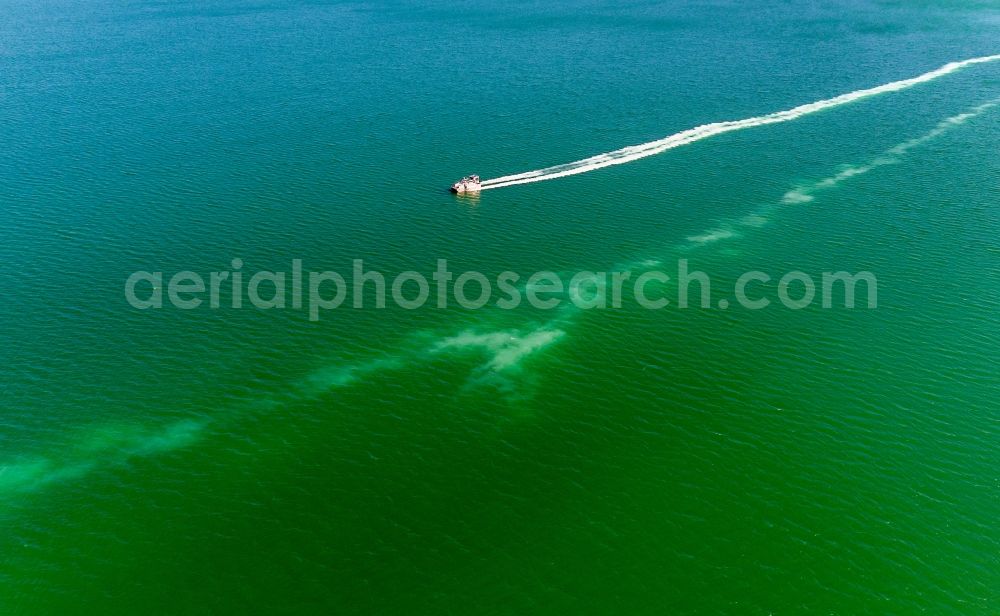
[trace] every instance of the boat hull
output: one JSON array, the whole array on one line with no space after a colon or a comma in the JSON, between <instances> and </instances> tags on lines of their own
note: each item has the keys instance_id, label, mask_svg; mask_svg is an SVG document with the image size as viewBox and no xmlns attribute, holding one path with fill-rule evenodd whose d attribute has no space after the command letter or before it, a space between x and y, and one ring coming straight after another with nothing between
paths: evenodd
<instances>
[{"instance_id":1,"label":"boat hull","mask_svg":"<svg viewBox=\"0 0 1000 616\"><path fill-rule=\"evenodd\" d=\"M456 194L471 193L477 193L481 191L481 184L475 183L467 183L462 182L454 184L450 189L451 192Z\"/></svg>"}]
</instances>

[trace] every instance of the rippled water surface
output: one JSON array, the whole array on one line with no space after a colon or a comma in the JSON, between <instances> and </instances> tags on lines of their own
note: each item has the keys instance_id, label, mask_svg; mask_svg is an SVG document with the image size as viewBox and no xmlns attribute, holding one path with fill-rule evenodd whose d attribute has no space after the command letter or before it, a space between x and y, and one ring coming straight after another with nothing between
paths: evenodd
<instances>
[{"instance_id":1,"label":"rippled water surface","mask_svg":"<svg viewBox=\"0 0 1000 616\"><path fill-rule=\"evenodd\" d=\"M735 2L315 2L10 0L0 18L0 349L0 613L475 613L994 614L1000 609L1000 323L1000 61L972 65L939 78L775 124L721 134L621 165L457 199L442 189L470 171L494 178L579 160L714 122L752 118L927 73L950 62L1000 53L1000 12L992 2ZM713 307L748 269L775 277L757 290L772 296L784 272L873 271L879 280L877 309L641 309L593 310L336 309L311 322L306 311L219 308L135 310L124 300L124 282L132 271L227 271L238 257L245 270L333 269L349 275L353 258L383 272L432 271L443 257L454 272L671 270L680 257L712 276Z\"/></svg>"}]
</instances>

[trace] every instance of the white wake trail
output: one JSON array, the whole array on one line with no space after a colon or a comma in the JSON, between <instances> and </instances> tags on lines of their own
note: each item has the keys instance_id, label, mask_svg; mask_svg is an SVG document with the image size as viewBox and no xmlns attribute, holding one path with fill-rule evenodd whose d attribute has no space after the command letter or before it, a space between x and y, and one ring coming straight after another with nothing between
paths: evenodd
<instances>
[{"instance_id":1,"label":"white wake trail","mask_svg":"<svg viewBox=\"0 0 1000 616\"><path fill-rule=\"evenodd\" d=\"M481 185L484 190L555 179L588 172L614 165L627 163L720 134L760 126L791 121L816 112L853 102L863 98L902 90L937 79L971 65L1000 60L1000 54L949 63L937 69L913 78L889 83L806 104L787 110L741 120L711 123L686 130L655 141L628 147L573 162L532 171L485 180Z\"/></svg>"}]
</instances>

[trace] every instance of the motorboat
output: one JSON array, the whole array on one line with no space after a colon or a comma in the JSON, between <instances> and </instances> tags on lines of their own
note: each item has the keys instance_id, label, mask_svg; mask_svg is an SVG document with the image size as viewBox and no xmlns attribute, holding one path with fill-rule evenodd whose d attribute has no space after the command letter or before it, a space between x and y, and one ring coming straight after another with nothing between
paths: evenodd
<instances>
[{"instance_id":1,"label":"motorboat","mask_svg":"<svg viewBox=\"0 0 1000 616\"><path fill-rule=\"evenodd\" d=\"M451 192L458 194L467 193L479 193L482 189L482 184L479 175L468 175L455 183L450 188Z\"/></svg>"}]
</instances>

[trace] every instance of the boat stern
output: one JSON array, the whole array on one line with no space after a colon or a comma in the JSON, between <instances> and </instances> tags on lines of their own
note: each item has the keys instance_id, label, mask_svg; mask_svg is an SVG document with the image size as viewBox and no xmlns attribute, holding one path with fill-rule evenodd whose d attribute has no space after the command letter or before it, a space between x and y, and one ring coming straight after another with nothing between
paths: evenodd
<instances>
[{"instance_id":1,"label":"boat stern","mask_svg":"<svg viewBox=\"0 0 1000 616\"><path fill-rule=\"evenodd\" d=\"M478 175L471 175L463 178L451 186L450 191L455 194L470 193L477 193L481 191L482 185Z\"/></svg>"}]
</instances>

